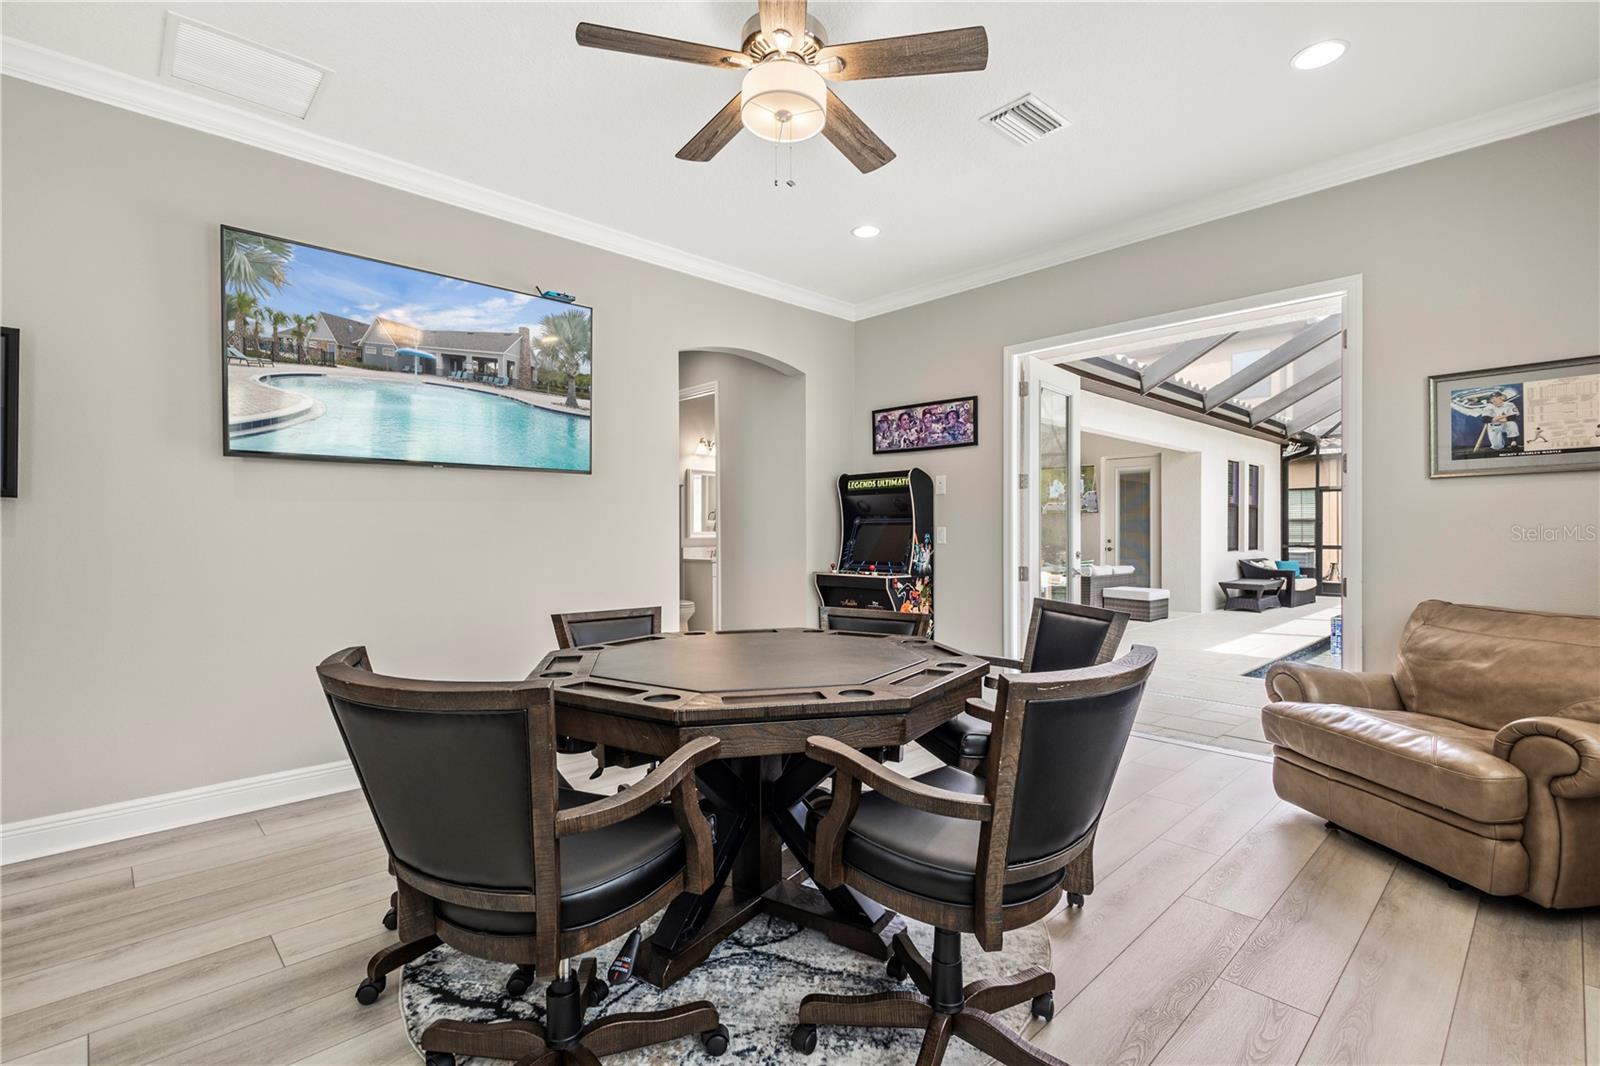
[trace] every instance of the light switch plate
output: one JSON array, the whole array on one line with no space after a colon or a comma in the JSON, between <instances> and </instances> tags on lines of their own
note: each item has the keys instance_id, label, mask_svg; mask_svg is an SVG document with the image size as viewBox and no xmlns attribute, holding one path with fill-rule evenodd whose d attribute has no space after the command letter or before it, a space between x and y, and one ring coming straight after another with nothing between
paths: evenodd
<instances>
[{"instance_id":1,"label":"light switch plate","mask_svg":"<svg viewBox=\"0 0 1600 1066\"><path fill-rule=\"evenodd\" d=\"M936 529L936 544L947 544L946 527L942 526L938 526Z\"/></svg>"},{"instance_id":2,"label":"light switch plate","mask_svg":"<svg viewBox=\"0 0 1600 1066\"><path fill-rule=\"evenodd\" d=\"M947 479L945 475L935 475L934 479L935 495L942 495L946 494L947 488Z\"/></svg>"}]
</instances>

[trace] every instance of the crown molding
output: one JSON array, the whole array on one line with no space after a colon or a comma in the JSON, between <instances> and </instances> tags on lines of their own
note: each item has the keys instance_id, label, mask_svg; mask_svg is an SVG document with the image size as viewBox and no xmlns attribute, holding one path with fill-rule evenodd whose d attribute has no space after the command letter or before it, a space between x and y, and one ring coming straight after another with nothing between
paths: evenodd
<instances>
[{"instance_id":1,"label":"crown molding","mask_svg":"<svg viewBox=\"0 0 1600 1066\"><path fill-rule=\"evenodd\" d=\"M124 73L9 36L0 36L0 73L20 79L296 159L348 175L767 298L847 320L855 318L850 302L757 274L384 155L347 144L270 117L164 83Z\"/></svg>"},{"instance_id":2,"label":"crown molding","mask_svg":"<svg viewBox=\"0 0 1600 1066\"><path fill-rule=\"evenodd\" d=\"M873 298L854 305L854 319L858 321L921 304L1220 219L1573 120L1600 113L1600 81L1593 81L1409 136L1267 180L1245 186L1101 230L1050 249Z\"/></svg>"},{"instance_id":3,"label":"crown molding","mask_svg":"<svg viewBox=\"0 0 1600 1066\"><path fill-rule=\"evenodd\" d=\"M245 144L531 229L848 321L858 321L946 297L1198 225L1587 116L1600 113L1600 82L1592 81L1129 221L1031 254L889 293L854 304L631 234L311 132L275 119L160 82L137 77L11 37L0 35L0 73Z\"/></svg>"}]
</instances>

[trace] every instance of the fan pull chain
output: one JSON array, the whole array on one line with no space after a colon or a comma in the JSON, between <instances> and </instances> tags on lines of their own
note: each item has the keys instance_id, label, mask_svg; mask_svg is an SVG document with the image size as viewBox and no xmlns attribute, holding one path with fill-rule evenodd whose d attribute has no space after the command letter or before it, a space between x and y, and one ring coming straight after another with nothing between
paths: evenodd
<instances>
[{"instance_id":1,"label":"fan pull chain","mask_svg":"<svg viewBox=\"0 0 1600 1066\"><path fill-rule=\"evenodd\" d=\"M779 117L778 140L774 141L774 156L773 187L778 188L782 184L786 184L790 188L797 187L793 175L793 143L785 141L784 136L791 120L787 118ZM788 149L788 177L786 182L780 183L779 173L780 169L780 151L786 145Z\"/></svg>"}]
</instances>

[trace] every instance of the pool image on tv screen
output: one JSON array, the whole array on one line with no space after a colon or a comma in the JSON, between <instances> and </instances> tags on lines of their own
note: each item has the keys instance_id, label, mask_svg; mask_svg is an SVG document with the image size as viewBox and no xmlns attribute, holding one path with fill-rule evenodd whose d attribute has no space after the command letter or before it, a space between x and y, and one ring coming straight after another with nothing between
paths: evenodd
<instances>
[{"instance_id":1,"label":"pool image on tv screen","mask_svg":"<svg viewBox=\"0 0 1600 1066\"><path fill-rule=\"evenodd\" d=\"M225 401L226 455L488 467L587 473L591 470L592 309L225 226L221 230L222 306L221 340Z\"/></svg>"}]
</instances>

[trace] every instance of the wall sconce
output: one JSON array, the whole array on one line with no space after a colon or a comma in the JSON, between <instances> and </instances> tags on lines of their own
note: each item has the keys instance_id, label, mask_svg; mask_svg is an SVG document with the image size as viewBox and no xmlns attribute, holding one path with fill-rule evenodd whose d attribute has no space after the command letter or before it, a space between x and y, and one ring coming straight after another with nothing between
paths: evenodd
<instances>
[{"instance_id":1,"label":"wall sconce","mask_svg":"<svg viewBox=\"0 0 1600 1066\"><path fill-rule=\"evenodd\" d=\"M696 454L700 456L710 456L715 451L715 441L701 436L696 446Z\"/></svg>"}]
</instances>

